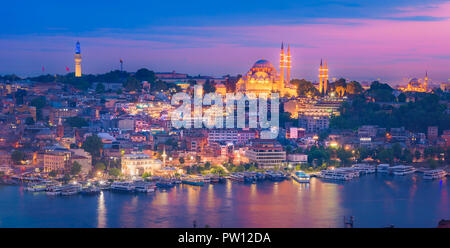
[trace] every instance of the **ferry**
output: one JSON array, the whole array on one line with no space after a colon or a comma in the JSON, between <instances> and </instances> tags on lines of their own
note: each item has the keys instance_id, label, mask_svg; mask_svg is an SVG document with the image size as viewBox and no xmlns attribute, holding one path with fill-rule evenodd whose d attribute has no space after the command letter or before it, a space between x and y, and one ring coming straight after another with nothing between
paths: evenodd
<instances>
[{"instance_id":1,"label":"ferry","mask_svg":"<svg viewBox=\"0 0 450 248\"><path fill-rule=\"evenodd\" d=\"M402 176L412 174L416 171L414 167L412 166L399 165L397 166L393 166L391 169L393 174L397 176Z\"/></svg>"},{"instance_id":2,"label":"ferry","mask_svg":"<svg viewBox=\"0 0 450 248\"><path fill-rule=\"evenodd\" d=\"M353 179L357 177L359 177L359 172L354 171L343 168L337 168L339 169L329 170L324 170L320 173L319 177L325 179L333 180L348 181Z\"/></svg>"},{"instance_id":3,"label":"ferry","mask_svg":"<svg viewBox=\"0 0 450 248\"><path fill-rule=\"evenodd\" d=\"M147 193L155 192L156 187L154 183L138 182L136 182L135 185L135 190L136 192Z\"/></svg>"},{"instance_id":4,"label":"ferry","mask_svg":"<svg viewBox=\"0 0 450 248\"><path fill-rule=\"evenodd\" d=\"M157 182L156 181L156 186L159 188L171 188L175 186L176 181L174 181L167 179L162 179Z\"/></svg>"},{"instance_id":5,"label":"ferry","mask_svg":"<svg viewBox=\"0 0 450 248\"><path fill-rule=\"evenodd\" d=\"M182 183L187 184L198 186L203 186L205 183L204 178L202 177L191 175L186 175L188 176L183 176L181 179Z\"/></svg>"},{"instance_id":6,"label":"ferry","mask_svg":"<svg viewBox=\"0 0 450 248\"><path fill-rule=\"evenodd\" d=\"M379 164L377 167L377 173L389 173L390 165L388 164Z\"/></svg>"},{"instance_id":7,"label":"ferry","mask_svg":"<svg viewBox=\"0 0 450 248\"><path fill-rule=\"evenodd\" d=\"M61 193L59 193L63 196L68 196L78 194L81 190L81 185L77 184L70 184L62 186L61 187Z\"/></svg>"},{"instance_id":8,"label":"ferry","mask_svg":"<svg viewBox=\"0 0 450 248\"><path fill-rule=\"evenodd\" d=\"M209 182L212 183L219 183L220 181L220 176L213 174L209 174L205 176L208 177L209 177Z\"/></svg>"},{"instance_id":9,"label":"ferry","mask_svg":"<svg viewBox=\"0 0 450 248\"><path fill-rule=\"evenodd\" d=\"M244 182L245 180L244 175L241 173L232 173L229 177L230 180L238 182Z\"/></svg>"},{"instance_id":10,"label":"ferry","mask_svg":"<svg viewBox=\"0 0 450 248\"><path fill-rule=\"evenodd\" d=\"M254 173L250 172L244 172L243 174L244 178L244 182L251 183L255 183L257 179L256 175Z\"/></svg>"},{"instance_id":11,"label":"ferry","mask_svg":"<svg viewBox=\"0 0 450 248\"><path fill-rule=\"evenodd\" d=\"M29 184L25 189L26 191L35 192L42 192L47 190L47 186L46 184L38 183L31 183L33 184Z\"/></svg>"},{"instance_id":12,"label":"ferry","mask_svg":"<svg viewBox=\"0 0 450 248\"><path fill-rule=\"evenodd\" d=\"M101 189L95 186L89 186L84 188L83 188L80 193L84 195L95 195L100 193L101 191Z\"/></svg>"},{"instance_id":13,"label":"ferry","mask_svg":"<svg viewBox=\"0 0 450 248\"><path fill-rule=\"evenodd\" d=\"M274 181L282 181L286 179L286 176L282 173L281 172L267 171L266 174L266 176L269 180Z\"/></svg>"},{"instance_id":14,"label":"ferry","mask_svg":"<svg viewBox=\"0 0 450 248\"><path fill-rule=\"evenodd\" d=\"M376 167L372 165L364 164L356 164L351 167L360 172L360 174L371 174L376 172Z\"/></svg>"},{"instance_id":15,"label":"ferry","mask_svg":"<svg viewBox=\"0 0 450 248\"><path fill-rule=\"evenodd\" d=\"M424 172L423 178L428 180L439 179L443 178L447 176L447 172L441 169L437 169L433 170L429 170Z\"/></svg>"},{"instance_id":16,"label":"ferry","mask_svg":"<svg viewBox=\"0 0 450 248\"><path fill-rule=\"evenodd\" d=\"M61 186L59 186L55 185L55 186L48 187L47 190L46 194L50 196L60 195L61 194L61 190L62 190Z\"/></svg>"},{"instance_id":17,"label":"ferry","mask_svg":"<svg viewBox=\"0 0 450 248\"><path fill-rule=\"evenodd\" d=\"M300 183L309 183L310 181L310 175L309 175L302 171L296 171L291 175L294 180Z\"/></svg>"},{"instance_id":18,"label":"ferry","mask_svg":"<svg viewBox=\"0 0 450 248\"><path fill-rule=\"evenodd\" d=\"M110 189L114 191L131 192L133 192L135 189L135 185L131 182L123 181L125 182L123 182L116 181L111 184Z\"/></svg>"}]
</instances>

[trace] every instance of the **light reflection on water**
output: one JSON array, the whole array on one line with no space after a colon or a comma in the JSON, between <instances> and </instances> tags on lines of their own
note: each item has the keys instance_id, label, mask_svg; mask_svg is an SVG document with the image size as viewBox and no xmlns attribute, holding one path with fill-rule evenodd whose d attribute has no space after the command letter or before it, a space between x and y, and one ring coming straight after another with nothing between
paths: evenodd
<instances>
[{"instance_id":1,"label":"light reflection on water","mask_svg":"<svg viewBox=\"0 0 450 248\"><path fill-rule=\"evenodd\" d=\"M22 192L18 186L0 186L0 227L192 227L194 220L199 228L208 225L212 227L343 227L343 216L355 216L355 227L383 227L392 224L398 227L435 227L440 219L450 219L449 188L448 179L432 181L425 181L418 175L403 177L368 175L346 183L326 182L312 177L310 184L300 184L292 180L274 183L268 181L255 184L247 184L231 182L201 186L180 185L168 190L158 190L154 193L140 194L115 193L106 191L96 196L49 197L43 193Z\"/></svg>"}]
</instances>

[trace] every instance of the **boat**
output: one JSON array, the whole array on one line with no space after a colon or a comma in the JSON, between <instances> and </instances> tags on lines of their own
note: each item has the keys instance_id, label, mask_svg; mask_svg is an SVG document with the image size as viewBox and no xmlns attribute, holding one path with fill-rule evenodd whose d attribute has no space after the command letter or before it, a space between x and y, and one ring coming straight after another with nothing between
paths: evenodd
<instances>
[{"instance_id":1,"label":"boat","mask_svg":"<svg viewBox=\"0 0 450 248\"><path fill-rule=\"evenodd\" d=\"M124 182L118 181L116 181L111 184L110 189L114 191L125 192L132 192L135 190L135 186L133 182L123 181Z\"/></svg>"},{"instance_id":2,"label":"boat","mask_svg":"<svg viewBox=\"0 0 450 248\"><path fill-rule=\"evenodd\" d=\"M398 166L393 166L391 169L392 173L397 176L402 176L412 174L416 171L414 167L412 166L400 165L396 165Z\"/></svg>"},{"instance_id":3,"label":"boat","mask_svg":"<svg viewBox=\"0 0 450 248\"><path fill-rule=\"evenodd\" d=\"M355 170L351 170L351 168L340 168L336 169L330 169L321 171L321 172L318 176L321 178L331 180L348 181L353 179L359 177L359 172Z\"/></svg>"},{"instance_id":4,"label":"boat","mask_svg":"<svg viewBox=\"0 0 450 248\"><path fill-rule=\"evenodd\" d=\"M205 176L209 177L209 182L212 183L218 183L220 182L220 178L219 175L211 174L209 174Z\"/></svg>"},{"instance_id":5,"label":"boat","mask_svg":"<svg viewBox=\"0 0 450 248\"><path fill-rule=\"evenodd\" d=\"M135 182L135 191L137 192L144 193L148 193L155 192L156 187L154 183L141 182L139 181L140 182Z\"/></svg>"},{"instance_id":6,"label":"boat","mask_svg":"<svg viewBox=\"0 0 450 248\"><path fill-rule=\"evenodd\" d=\"M204 179L205 178L193 175L188 175L181 177L181 180L183 184L186 184L198 186L203 186L205 184Z\"/></svg>"},{"instance_id":7,"label":"boat","mask_svg":"<svg viewBox=\"0 0 450 248\"><path fill-rule=\"evenodd\" d=\"M360 172L360 174L371 174L376 172L376 167L372 165L364 164L356 164L351 167Z\"/></svg>"},{"instance_id":8,"label":"boat","mask_svg":"<svg viewBox=\"0 0 450 248\"><path fill-rule=\"evenodd\" d=\"M83 188L80 193L84 195L95 195L100 193L101 191L102 190L98 187L94 186L90 186Z\"/></svg>"},{"instance_id":9,"label":"boat","mask_svg":"<svg viewBox=\"0 0 450 248\"><path fill-rule=\"evenodd\" d=\"M379 164L377 167L377 173L389 173L390 165L388 164Z\"/></svg>"},{"instance_id":10,"label":"boat","mask_svg":"<svg viewBox=\"0 0 450 248\"><path fill-rule=\"evenodd\" d=\"M175 181L174 181L167 179L160 179L157 183L156 181L156 186L159 188L171 188L175 186Z\"/></svg>"},{"instance_id":11,"label":"boat","mask_svg":"<svg viewBox=\"0 0 450 248\"><path fill-rule=\"evenodd\" d=\"M244 172L243 174L244 178L244 182L249 183L256 183L257 178L255 174L251 172Z\"/></svg>"},{"instance_id":12,"label":"boat","mask_svg":"<svg viewBox=\"0 0 450 248\"><path fill-rule=\"evenodd\" d=\"M69 185L64 185L60 187L61 191L60 195L61 194L63 196L68 196L78 194L81 190L81 185L77 184L67 184Z\"/></svg>"},{"instance_id":13,"label":"boat","mask_svg":"<svg viewBox=\"0 0 450 248\"><path fill-rule=\"evenodd\" d=\"M47 185L42 183L32 183L28 185L25 189L26 191L33 192L42 192L47 190Z\"/></svg>"},{"instance_id":14,"label":"boat","mask_svg":"<svg viewBox=\"0 0 450 248\"><path fill-rule=\"evenodd\" d=\"M424 171L424 173L423 178L428 180L439 179L443 178L447 176L447 172L441 169L436 169L432 170Z\"/></svg>"},{"instance_id":15,"label":"boat","mask_svg":"<svg viewBox=\"0 0 450 248\"><path fill-rule=\"evenodd\" d=\"M286 177L283 173L279 172L271 171L266 171L266 178L267 178L272 181L282 181L286 179Z\"/></svg>"},{"instance_id":16,"label":"boat","mask_svg":"<svg viewBox=\"0 0 450 248\"><path fill-rule=\"evenodd\" d=\"M291 175L294 180L300 183L309 183L310 181L310 175L309 175L302 171L296 171Z\"/></svg>"},{"instance_id":17,"label":"boat","mask_svg":"<svg viewBox=\"0 0 450 248\"><path fill-rule=\"evenodd\" d=\"M46 194L51 196L60 195L61 193L61 187L59 186L55 186L57 185L49 187L48 187L46 191Z\"/></svg>"},{"instance_id":18,"label":"boat","mask_svg":"<svg viewBox=\"0 0 450 248\"><path fill-rule=\"evenodd\" d=\"M240 182L244 182L245 180L244 175L241 173L232 173L231 175L230 173L229 179L233 181Z\"/></svg>"}]
</instances>

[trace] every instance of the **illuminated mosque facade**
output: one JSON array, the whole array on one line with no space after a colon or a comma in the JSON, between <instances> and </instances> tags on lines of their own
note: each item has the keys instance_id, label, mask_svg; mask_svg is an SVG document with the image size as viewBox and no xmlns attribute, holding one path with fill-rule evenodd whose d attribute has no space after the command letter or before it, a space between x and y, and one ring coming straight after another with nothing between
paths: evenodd
<instances>
[{"instance_id":1,"label":"illuminated mosque facade","mask_svg":"<svg viewBox=\"0 0 450 248\"><path fill-rule=\"evenodd\" d=\"M297 90L295 86L290 84L291 57L289 44L285 55L284 50L284 44L281 45L280 64L280 73L278 73L274 66L267 60L263 59L256 61L252 68L237 82L236 89L237 92L248 93L253 93L256 95L263 93L269 94L276 92L280 93L280 97L288 96L293 97L297 97Z\"/></svg>"},{"instance_id":2,"label":"illuminated mosque facade","mask_svg":"<svg viewBox=\"0 0 450 248\"><path fill-rule=\"evenodd\" d=\"M422 84L421 81L415 78L411 80L410 81L406 87L400 87L400 91L401 90L405 92L428 92L428 74L426 71L425 77Z\"/></svg>"}]
</instances>

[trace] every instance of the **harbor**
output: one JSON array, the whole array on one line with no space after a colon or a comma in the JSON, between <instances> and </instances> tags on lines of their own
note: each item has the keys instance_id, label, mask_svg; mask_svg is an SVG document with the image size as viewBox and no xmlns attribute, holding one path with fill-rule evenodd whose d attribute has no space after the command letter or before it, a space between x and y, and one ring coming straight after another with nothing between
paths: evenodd
<instances>
[{"instance_id":1,"label":"harbor","mask_svg":"<svg viewBox=\"0 0 450 248\"><path fill-rule=\"evenodd\" d=\"M355 164L349 167L331 168L320 171L309 173L299 170L293 170L290 172L283 171L265 170L240 172L236 172L221 176L213 174L201 175L184 175L169 178L156 176L129 180L99 180L91 179L84 181L73 181L65 183L36 176L12 176L1 181L5 184L22 185L25 192L35 193L44 192L49 196L69 196L78 194L91 195L96 195L103 191L107 190L115 192L136 193L155 193L158 189L163 190L169 190L179 184L184 184L194 186L203 186L211 184L232 183L255 184L266 182L276 183L291 179L296 182L302 184L307 184L314 177L327 182L342 182L349 181L372 174L383 175L394 177L400 177L409 176L415 174L425 180L441 180L450 175L445 170L439 169L425 169L421 168L417 169L414 166L381 164L376 165L370 164Z\"/></svg>"},{"instance_id":2,"label":"harbor","mask_svg":"<svg viewBox=\"0 0 450 248\"><path fill-rule=\"evenodd\" d=\"M43 192L28 192L25 185L0 185L0 191L2 213L0 220L0 227L191 227L193 221L197 221L199 227L207 225L214 227L343 227L343 216L355 216L354 227L384 227L392 225L396 227L435 227L440 219L450 218L450 210L448 203L450 186L446 178L434 180L423 179L423 173L416 173L405 176L397 176L387 173L371 173L348 181L328 180L312 177L309 183L300 183L293 179L286 179L282 181L261 180L254 183L236 182L228 179L220 183L206 183L202 186L178 183L169 188L157 187L154 193L122 192L105 190L92 194L82 193L69 196L50 196Z\"/></svg>"}]
</instances>

